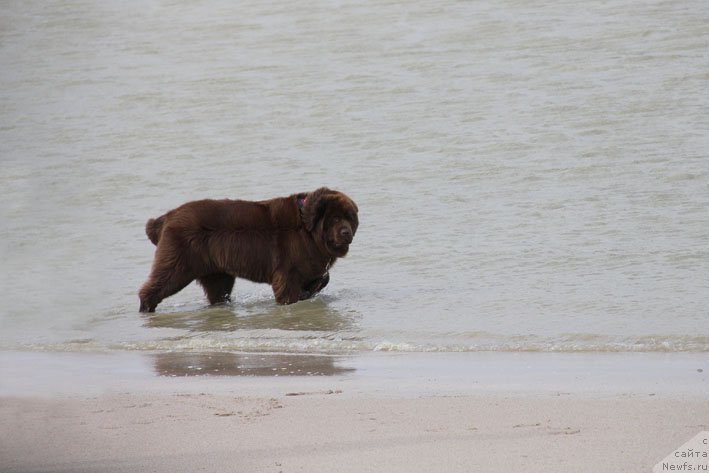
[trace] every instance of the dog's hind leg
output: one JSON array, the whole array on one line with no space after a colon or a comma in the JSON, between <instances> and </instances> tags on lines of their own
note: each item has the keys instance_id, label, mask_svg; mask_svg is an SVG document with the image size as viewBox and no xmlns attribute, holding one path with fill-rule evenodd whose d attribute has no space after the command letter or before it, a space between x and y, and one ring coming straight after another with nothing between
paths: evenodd
<instances>
[{"instance_id":1,"label":"dog's hind leg","mask_svg":"<svg viewBox=\"0 0 709 473\"><path fill-rule=\"evenodd\" d=\"M146 282L139 291L140 303L140 312L154 312L157 305L164 299L178 292L195 279L190 273L175 270L174 268L154 268Z\"/></svg>"},{"instance_id":2,"label":"dog's hind leg","mask_svg":"<svg viewBox=\"0 0 709 473\"><path fill-rule=\"evenodd\" d=\"M231 294L235 281L235 277L225 273L218 273L198 278L197 281L203 288L205 293L209 300L210 304L216 304L230 301Z\"/></svg>"}]
</instances>

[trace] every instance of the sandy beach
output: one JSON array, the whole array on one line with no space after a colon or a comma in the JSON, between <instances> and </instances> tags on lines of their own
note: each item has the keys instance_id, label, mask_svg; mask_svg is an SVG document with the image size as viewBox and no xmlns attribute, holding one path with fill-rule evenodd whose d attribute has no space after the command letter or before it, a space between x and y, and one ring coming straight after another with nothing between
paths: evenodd
<instances>
[{"instance_id":1,"label":"sandy beach","mask_svg":"<svg viewBox=\"0 0 709 473\"><path fill-rule=\"evenodd\" d=\"M187 361L184 354L172 357L173 372L160 374L170 356L27 353L4 353L0 358L3 383L0 392L0 454L3 472L224 472L387 472L548 471L605 472L650 471L656 463L697 433L709 429L709 401L704 354L641 355L465 354L424 354L347 357L338 361L324 356L305 361L301 357L277 355L245 355L260 374L212 376L178 376L178 370L195 366L195 360ZM264 376L298 360L313 369L329 358L334 372L307 376Z\"/></svg>"},{"instance_id":2,"label":"sandy beach","mask_svg":"<svg viewBox=\"0 0 709 473\"><path fill-rule=\"evenodd\" d=\"M349 398L323 392L297 396L249 397L203 394L125 394L76 399L3 398L2 405L3 442L0 451L6 472L168 472L225 471L248 472L382 472L548 471L605 472L649 471L659 460L707 426L709 402L632 398L597 400L569 397L508 398L503 396L422 397L402 399L374 397Z\"/></svg>"}]
</instances>

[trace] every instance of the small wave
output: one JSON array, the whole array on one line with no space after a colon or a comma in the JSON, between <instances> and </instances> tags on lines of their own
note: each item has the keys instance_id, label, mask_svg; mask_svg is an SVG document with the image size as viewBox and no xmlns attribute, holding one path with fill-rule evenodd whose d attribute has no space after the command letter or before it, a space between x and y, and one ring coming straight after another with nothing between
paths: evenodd
<instances>
[{"instance_id":1,"label":"small wave","mask_svg":"<svg viewBox=\"0 0 709 473\"><path fill-rule=\"evenodd\" d=\"M366 338L356 333L327 333L305 332L297 333L279 330L260 330L236 337L230 336L201 335L181 336L149 340L102 343L94 340L81 339L54 344L28 344L17 347L6 347L12 349L47 351L105 352L124 351L206 353L211 352L271 352L305 354L349 354L361 352L390 352L413 353L438 352L547 352L569 353L592 352L709 352L709 337L692 337L651 335L638 337L616 338L591 334L568 334L554 338L524 337L505 337L479 333L480 339L463 341L459 340L428 341L394 340Z\"/></svg>"}]
</instances>

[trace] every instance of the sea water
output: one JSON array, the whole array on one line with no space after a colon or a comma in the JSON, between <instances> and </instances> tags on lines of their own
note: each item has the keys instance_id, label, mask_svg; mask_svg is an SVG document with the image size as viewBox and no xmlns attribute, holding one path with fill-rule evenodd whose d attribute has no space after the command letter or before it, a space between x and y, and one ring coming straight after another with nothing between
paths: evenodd
<instances>
[{"instance_id":1,"label":"sea water","mask_svg":"<svg viewBox=\"0 0 709 473\"><path fill-rule=\"evenodd\" d=\"M704 0L670 1L312 1L24 1L3 2L0 26L0 350L245 352L344 353L367 351L709 351L709 3ZM361 225L348 256L332 268L330 285L316 298L289 306L276 306L270 287L237 280L231 305L210 308L195 284L161 303L156 314L139 314L137 292L149 273L154 248L143 232L145 221L190 200L205 198L267 199L322 187L341 189L359 204Z\"/></svg>"}]
</instances>

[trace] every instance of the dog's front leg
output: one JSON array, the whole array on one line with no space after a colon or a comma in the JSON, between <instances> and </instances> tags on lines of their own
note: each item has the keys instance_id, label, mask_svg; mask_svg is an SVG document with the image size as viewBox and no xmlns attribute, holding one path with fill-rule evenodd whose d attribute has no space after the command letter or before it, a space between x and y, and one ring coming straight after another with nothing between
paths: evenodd
<instances>
[{"instance_id":1,"label":"dog's front leg","mask_svg":"<svg viewBox=\"0 0 709 473\"><path fill-rule=\"evenodd\" d=\"M290 304L300 301L301 289L303 285L303 281L295 275L291 273L291 274L279 270L274 273L272 280L272 287L277 304Z\"/></svg>"},{"instance_id":2,"label":"dog's front leg","mask_svg":"<svg viewBox=\"0 0 709 473\"><path fill-rule=\"evenodd\" d=\"M305 286L302 290L300 295L300 299L303 300L311 298L318 294L321 290L325 288L329 282L329 273L326 272L325 274L309 282Z\"/></svg>"}]
</instances>

